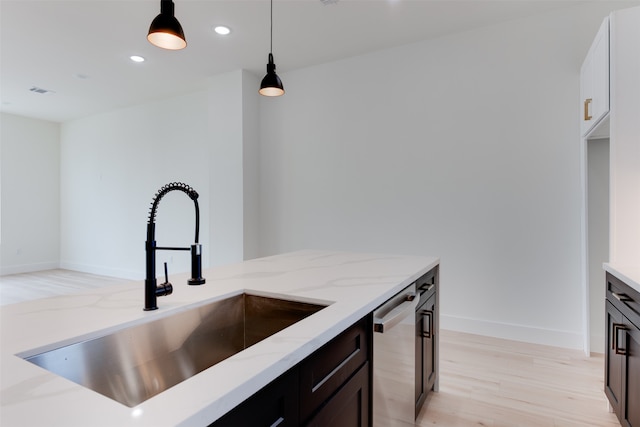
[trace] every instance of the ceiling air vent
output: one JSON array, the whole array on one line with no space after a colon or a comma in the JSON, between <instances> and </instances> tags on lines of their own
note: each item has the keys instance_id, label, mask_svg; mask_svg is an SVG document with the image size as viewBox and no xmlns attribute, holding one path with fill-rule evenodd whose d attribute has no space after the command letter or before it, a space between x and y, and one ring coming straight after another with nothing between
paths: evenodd
<instances>
[{"instance_id":1,"label":"ceiling air vent","mask_svg":"<svg viewBox=\"0 0 640 427\"><path fill-rule=\"evenodd\" d=\"M319 0L325 5L335 4L340 0Z\"/></svg>"},{"instance_id":2,"label":"ceiling air vent","mask_svg":"<svg viewBox=\"0 0 640 427\"><path fill-rule=\"evenodd\" d=\"M56 93L53 91L45 89L35 86L33 86L28 90L34 93L43 94L45 94Z\"/></svg>"}]
</instances>

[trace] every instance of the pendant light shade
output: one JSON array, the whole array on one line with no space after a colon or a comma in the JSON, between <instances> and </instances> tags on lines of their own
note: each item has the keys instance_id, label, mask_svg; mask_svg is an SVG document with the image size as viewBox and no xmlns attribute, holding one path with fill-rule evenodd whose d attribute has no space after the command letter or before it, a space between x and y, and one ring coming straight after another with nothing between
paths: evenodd
<instances>
[{"instance_id":1,"label":"pendant light shade","mask_svg":"<svg viewBox=\"0 0 640 427\"><path fill-rule=\"evenodd\" d=\"M285 93L282 81L276 73L276 66L273 59L272 49L273 41L273 0L271 0L271 23L270 46L270 52L268 57L267 72L260 85L259 93L264 96L268 96L272 97L276 96L280 96Z\"/></svg>"},{"instance_id":2,"label":"pendant light shade","mask_svg":"<svg viewBox=\"0 0 640 427\"><path fill-rule=\"evenodd\" d=\"M151 23L147 37L148 41L157 46L166 49L173 50L177 50L185 48L187 44L182 27L174 15L174 4L172 0L161 0L161 12Z\"/></svg>"},{"instance_id":3,"label":"pendant light shade","mask_svg":"<svg viewBox=\"0 0 640 427\"><path fill-rule=\"evenodd\" d=\"M267 73L263 79L260 87L259 94L266 96L280 96L284 94L284 88L281 80L275 71L276 67L273 60L273 55L269 52L269 58L267 66Z\"/></svg>"}]
</instances>

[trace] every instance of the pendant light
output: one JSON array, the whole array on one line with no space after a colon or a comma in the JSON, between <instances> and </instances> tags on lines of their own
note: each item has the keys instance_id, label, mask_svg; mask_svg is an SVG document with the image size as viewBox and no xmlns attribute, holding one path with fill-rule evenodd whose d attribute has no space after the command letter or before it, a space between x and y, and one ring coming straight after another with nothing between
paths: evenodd
<instances>
[{"instance_id":1,"label":"pendant light","mask_svg":"<svg viewBox=\"0 0 640 427\"><path fill-rule=\"evenodd\" d=\"M270 52L268 57L267 72L261 83L259 93L264 96L280 96L285 93L283 85L281 80L275 72L276 67L273 58L272 50L273 40L273 0L271 0L271 23L270 44Z\"/></svg>"},{"instance_id":2,"label":"pendant light","mask_svg":"<svg viewBox=\"0 0 640 427\"><path fill-rule=\"evenodd\" d=\"M158 47L170 50L177 50L185 48L187 44L182 27L174 15L174 5L173 0L161 0L161 12L151 23L147 37L148 41Z\"/></svg>"}]
</instances>

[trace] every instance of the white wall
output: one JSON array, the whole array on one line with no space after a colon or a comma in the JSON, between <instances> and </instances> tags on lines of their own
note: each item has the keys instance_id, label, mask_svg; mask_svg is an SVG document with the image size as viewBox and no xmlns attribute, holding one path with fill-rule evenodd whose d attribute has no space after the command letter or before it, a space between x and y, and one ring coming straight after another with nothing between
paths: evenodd
<instances>
[{"instance_id":1,"label":"white wall","mask_svg":"<svg viewBox=\"0 0 640 427\"><path fill-rule=\"evenodd\" d=\"M249 252L254 256L257 237L245 238L245 216L255 223L256 212L244 213L245 206L256 206L257 171L245 172L245 157L256 158L257 139L257 90L245 96L244 92L258 86L246 72L240 70L210 78L203 91L63 123L62 128L61 202L62 210L61 233L61 266L71 269L134 279L144 278L144 246L149 207L156 191L167 183L178 181L191 185L199 193L200 221L199 239L203 246L203 268L245 260L245 239L252 248ZM194 241L194 209L192 201L181 192L170 192L160 202L156 219L156 238L158 246L187 247ZM187 252L158 251L156 271L161 276L163 262L168 262L169 274L190 271L190 259ZM255 178L245 179L244 173L254 174Z\"/></svg>"},{"instance_id":2,"label":"white wall","mask_svg":"<svg viewBox=\"0 0 640 427\"><path fill-rule=\"evenodd\" d=\"M245 71L239 70L210 78L208 85L208 129L211 153L208 167L210 172L211 228L211 265L220 265L239 261L257 256L258 177L257 170L259 152L257 126L258 121L257 82L256 77Z\"/></svg>"},{"instance_id":3,"label":"white wall","mask_svg":"<svg viewBox=\"0 0 640 427\"><path fill-rule=\"evenodd\" d=\"M308 247L436 255L442 258L442 327L575 348L582 348L582 298L580 262L580 186L578 122L579 68L593 36L613 3L600 3L568 9L281 75L287 87L287 95L279 99L261 101L261 241L263 253L277 253Z\"/></svg>"},{"instance_id":4,"label":"white wall","mask_svg":"<svg viewBox=\"0 0 640 427\"><path fill-rule=\"evenodd\" d=\"M605 348L605 306L604 301L606 296L605 287L605 273L602 267L609 259L609 152L610 144L608 138L585 141L587 154L587 216L588 264L589 313L590 351L604 354Z\"/></svg>"},{"instance_id":5,"label":"white wall","mask_svg":"<svg viewBox=\"0 0 640 427\"><path fill-rule=\"evenodd\" d=\"M208 198L209 184L207 125L207 99L205 91L68 122L62 124L61 179L61 265L66 268L128 278L144 278L144 246L149 209L153 196L165 184L176 181L185 182L198 191L201 218L209 218ZM156 219L156 238L159 246L189 246L194 241L194 204L186 195L180 192L173 192L166 195L160 202ZM190 271L188 252L172 252L164 251L157 254L157 267L160 274L163 261L169 262L169 272ZM207 220L201 220L200 241L208 249L209 231Z\"/></svg>"},{"instance_id":6,"label":"white wall","mask_svg":"<svg viewBox=\"0 0 640 427\"><path fill-rule=\"evenodd\" d=\"M244 225L243 230L243 260L259 257L260 253L259 239L260 235L259 230L260 207L259 203L260 177L259 171L260 163L259 104L259 97L257 93L260 82L259 78L249 72L243 71L242 75L243 83L242 97L243 137L243 193L244 197L243 210Z\"/></svg>"},{"instance_id":7,"label":"white wall","mask_svg":"<svg viewBox=\"0 0 640 427\"><path fill-rule=\"evenodd\" d=\"M241 71L214 77L203 91L69 122L62 124L60 162L60 265L78 270L134 278L143 277L145 228L150 201L157 188L171 181L185 181L201 193L201 239L209 265L304 248L321 248L436 255L442 258L442 310L444 327L535 342L581 348L582 318L580 279L580 190L577 98L579 67L602 18L620 2L596 3L283 74L288 95L272 100L255 96L256 77ZM190 244L193 232L193 205L184 195L173 192L162 200L157 219L159 244L180 246ZM184 253L159 252L158 273L164 260L170 261L170 272L188 271L188 257ZM2 186L2 251L4 265L6 229L7 202L6 181L3 129Z\"/></svg>"},{"instance_id":8,"label":"white wall","mask_svg":"<svg viewBox=\"0 0 640 427\"><path fill-rule=\"evenodd\" d=\"M59 252L59 224L60 214L59 193L60 145L59 139L60 131L60 124L2 113L0 117L0 156L1 160L0 175L1 188L0 267L0 275L54 268L58 268Z\"/></svg>"},{"instance_id":9,"label":"white wall","mask_svg":"<svg viewBox=\"0 0 640 427\"><path fill-rule=\"evenodd\" d=\"M181 181L193 186L200 195L200 241L203 245L205 267L239 261L257 255L258 128L257 77L240 70L228 74L212 77L203 91L58 124L2 114L2 275L57 267L140 280L144 275L144 244L150 203L157 190L168 182ZM156 236L159 246L188 246L194 239L194 205L183 193L171 192L163 198L158 208ZM168 262L171 273L188 271L190 267L188 253L159 251L157 255L157 273L162 275L162 262Z\"/></svg>"}]
</instances>

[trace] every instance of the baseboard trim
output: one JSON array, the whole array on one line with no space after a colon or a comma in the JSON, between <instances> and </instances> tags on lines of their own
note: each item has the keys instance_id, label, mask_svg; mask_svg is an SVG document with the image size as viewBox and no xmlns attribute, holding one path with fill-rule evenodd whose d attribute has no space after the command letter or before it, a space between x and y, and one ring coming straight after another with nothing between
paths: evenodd
<instances>
[{"instance_id":1,"label":"baseboard trim","mask_svg":"<svg viewBox=\"0 0 640 427\"><path fill-rule=\"evenodd\" d=\"M539 328L524 325L496 322L479 319L461 317L441 314L440 323L441 328L455 331L475 334L536 344L581 350L583 349L583 336L578 332Z\"/></svg>"},{"instance_id":2,"label":"baseboard trim","mask_svg":"<svg viewBox=\"0 0 640 427\"><path fill-rule=\"evenodd\" d=\"M599 353L603 354L605 351L605 347L606 339L604 335L596 334L592 334L590 340L590 352L593 353Z\"/></svg>"},{"instance_id":3,"label":"baseboard trim","mask_svg":"<svg viewBox=\"0 0 640 427\"><path fill-rule=\"evenodd\" d=\"M58 262L40 262L42 263L27 264L8 266L4 266L0 267L0 276L15 274L28 273L47 270L55 269L60 268Z\"/></svg>"}]
</instances>

